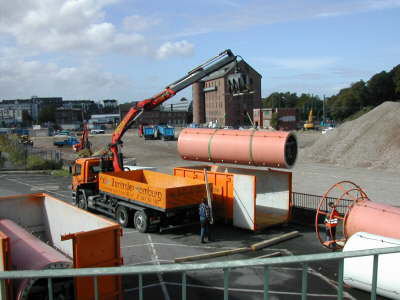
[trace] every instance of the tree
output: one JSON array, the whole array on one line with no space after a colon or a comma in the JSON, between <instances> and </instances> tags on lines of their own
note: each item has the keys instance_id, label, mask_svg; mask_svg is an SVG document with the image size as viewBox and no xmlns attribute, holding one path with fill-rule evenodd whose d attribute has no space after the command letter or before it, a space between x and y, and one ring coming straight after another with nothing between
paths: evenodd
<instances>
[{"instance_id":1,"label":"tree","mask_svg":"<svg viewBox=\"0 0 400 300\"><path fill-rule=\"evenodd\" d=\"M33 120L31 116L27 110L23 110L22 113L22 122L24 125L25 126L31 126Z\"/></svg>"},{"instance_id":2,"label":"tree","mask_svg":"<svg viewBox=\"0 0 400 300\"><path fill-rule=\"evenodd\" d=\"M56 114L56 107L53 105L45 105L40 111L38 116L38 120L40 124L48 122L56 123L55 112Z\"/></svg>"},{"instance_id":3,"label":"tree","mask_svg":"<svg viewBox=\"0 0 400 300\"><path fill-rule=\"evenodd\" d=\"M278 114L277 112L273 112L271 117L270 124L271 127L277 130L278 128Z\"/></svg>"},{"instance_id":4,"label":"tree","mask_svg":"<svg viewBox=\"0 0 400 300\"><path fill-rule=\"evenodd\" d=\"M371 77L367 84L368 90L371 97L370 98L369 104L375 106L379 105L385 101L394 100L394 86L391 74L386 72L387 71L383 71Z\"/></svg>"},{"instance_id":5,"label":"tree","mask_svg":"<svg viewBox=\"0 0 400 300\"><path fill-rule=\"evenodd\" d=\"M400 98L400 65L399 64L390 71L390 75L391 73L393 83L395 96L396 100L399 100Z\"/></svg>"}]
</instances>

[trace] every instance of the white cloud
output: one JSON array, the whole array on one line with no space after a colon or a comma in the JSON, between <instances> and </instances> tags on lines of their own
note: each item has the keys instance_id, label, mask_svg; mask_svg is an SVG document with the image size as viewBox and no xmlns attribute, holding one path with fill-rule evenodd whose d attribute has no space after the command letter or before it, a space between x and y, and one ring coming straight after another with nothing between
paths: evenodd
<instances>
[{"instance_id":1,"label":"white cloud","mask_svg":"<svg viewBox=\"0 0 400 300\"><path fill-rule=\"evenodd\" d=\"M277 68L286 69L300 70L304 71L315 70L328 67L329 66L333 66L338 60L338 58L332 57L323 57L303 58L255 58L254 60L270 65Z\"/></svg>"},{"instance_id":2,"label":"white cloud","mask_svg":"<svg viewBox=\"0 0 400 300\"><path fill-rule=\"evenodd\" d=\"M138 32L139 31L144 31L157 25L161 23L160 22L159 18L153 17L151 17L151 18L138 15L130 15L132 16L125 17L123 20L123 25L125 30L130 31Z\"/></svg>"},{"instance_id":3,"label":"white cloud","mask_svg":"<svg viewBox=\"0 0 400 300\"><path fill-rule=\"evenodd\" d=\"M16 45L32 51L44 53L62 51L70 53L96 54L113 53L117 52L129 55L153 55L159 51L152 41L153 37L147 37L139 32L157 25L157 20L136 15L125 18L124 22L124 29L129 31L122 31L114 24L106 20L106 7L121 0L16 0L6 2L0 13L0 35L14 38ZM180 55L187 55L187 45L181 44L183 42L171 43L172 47L176 49L168 51L169 54ZM163 56L157 55L158 59Z\"/></svg>"},{"instance_id":4,"label":"white cloud","mask_svg":"<svg viewBox=\"0 0 400 300\"><path fill-rule=\"evenodd\" d=\"M175 55L188 56L192 55L194 51L194 45L184 40L181 41L172 43L171 42L167 42L162 45L161 46L158 50L156 56L156 57L160 59L164 59Z\"/></svg>"},{"instance_id":5,"label":"white cloud","mask_svg":"<svg viewBox=\"0 0 400 300\"><path fill-rule=\"evenodd\" d=\"M181 32L177 32L174 36L179 37L203 34L219 31L231 31L235 29L242 29L247 27L272 24L306 19L334 17L342 15L354 14L385 9L396 8L400 7L400 0L357 0L335 1L307 0L249 0L240 2L240 7L236 5L226 5L223 10L214 10L208 9L209 15L192 15L187 18L188 23Z\"/></svg>"},{"instance_id":6,"label":"white cloud","mask_svg":"<svg viewBox=\"0 0 400 300\"><path fill-rule=\"evenodd\" d=\"M44 63L39 61L7 60L0 60L0 72L2 75L0 78L0 90L2 99L21 97L29 97L34 94L47 96L56 95L60 95L67 99L75 99L83 97L99 98L115 96L115 92L127 89L129 85L128 80L114 75L110 73L101 71L97 65L88 64L77 67L61 67L53 63Z\"/></svg>"}]
</instances>

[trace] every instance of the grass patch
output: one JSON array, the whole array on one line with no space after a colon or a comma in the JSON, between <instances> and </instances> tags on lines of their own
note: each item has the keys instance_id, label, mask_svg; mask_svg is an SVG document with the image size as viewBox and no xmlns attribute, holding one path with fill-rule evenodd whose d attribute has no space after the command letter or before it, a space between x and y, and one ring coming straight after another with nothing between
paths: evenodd
<instances>
[{"instance_id":1,"label":"grass patch","mask_svg":"<svg viewBox=\"0 0 400 300\"><path fill-rule=\"evenodd\" d=\"M52 170L50 173L50 175L57 176L67 177L71 177L71 175L68 170L62 169L58 169L60 170Z\"/></svg>"}]
</instances>

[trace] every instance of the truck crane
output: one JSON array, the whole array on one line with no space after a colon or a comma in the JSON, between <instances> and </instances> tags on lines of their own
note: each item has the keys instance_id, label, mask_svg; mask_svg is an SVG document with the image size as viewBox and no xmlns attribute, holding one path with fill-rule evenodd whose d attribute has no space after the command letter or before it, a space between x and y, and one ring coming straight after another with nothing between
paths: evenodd
<instances>
[{"instance_id":1,"label":"truck crane","mask_svg":"<svg viewBox=\"0 0 400 300\"><path fill-rule=\"evenodd\" d=\"M174 207L170 207L168 196L164 208L159 207L160 200L153 195L159 195L159 187L155 186L139 185L136 181L147 176L153 178L171 175L153 174L149 171L143 171L143 174L137 176L132 173L136 171L124 171L121 148L123 135L135 121L146 111L152 110L166 101L180 91L196 82L230 64L237 63L237 57L229 50L225 50L189 72L183 77L167 86L163 91L152 97L139 102L128 111L112 135L112 141L107 150L97 152L101 157L78 158L72 167L72 199L74 204L83 209L90 209L99 211L115 218L121 225L126 226L133 220L136 228L141 232L145 232L151 227L158 227L162 224L175 223L176 220L184 220L189 215L197 214L196 208L204 195L198 189L193 197L187 197L192 202L188 203L185 199L178 200L180 193L174 192L176 196ZM116 189L113 185L126 187L119 193L115 193ZM176 178L169 178L168 182L172 181ZM112 154L106 156L107 152ZM110 190L109 184L113 186Z\"/></svg>"},{"instance_id":2,"label":"truck crane","mask_svg":"<svg viewBox=\"0 0 400 300\"><path fill-rule=\"evenodd\" d=\"M126 131L144 111L151 110L157 107L180 91L200 80L206 76L220 69L228 64L237 60L237 56L234 55L229 49L210 59L201 65L192 70L186 75L178 80L169 85L160 93L148 99L139 102L136 106L131 108L117 127L112 136L112 142L109 147L113 155L113 163L114 171L118 172L123 170L122 163L122 157L120 154L121 139Z\"/></svg>"}]
</instances>

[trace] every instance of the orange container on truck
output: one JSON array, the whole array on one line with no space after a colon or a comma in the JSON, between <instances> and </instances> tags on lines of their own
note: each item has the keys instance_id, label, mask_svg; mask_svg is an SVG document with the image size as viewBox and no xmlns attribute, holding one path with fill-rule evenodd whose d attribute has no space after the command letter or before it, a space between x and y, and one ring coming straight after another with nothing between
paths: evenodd
<instances>
[{"instance_id":1,"label":"orange container on truck","mask_svg":"<svg viewBox=\"0 0 400 300\"><path fill-rule=\"evenodd\" d=\"M260 230L288 222L290 218L291 214L292 201L291 197L292 189L292 173L285 171L272 169L262 170L251 168L237 168L225 166L209 165L201 165L197 166L179 167L174 168L174 175L204 181L204 170L207 171L208 182L213 185L212 196L213 200L212 204L213 216L228 223L232 223L233 226L254 231Z\"/></svg>"},{"instance_id":2,"label":"orange container on truck","mask_svg":"<svg viewBox=\"0 0 400 300\"><path fill-rule=\"evenodd\" d=\"M198 206L206 195L206 187L204 181L178 176L174 176L148 170L141 170L117 172L109 171L112 167L112 159L96 158L84 158L76 160L72 168L73 178L73 201L79 208L96 210L115 218L122 226L127 227L133 224L139 232L156 231L160 229L195 221L198 216Z\"/></svg>"}]
</instances>

